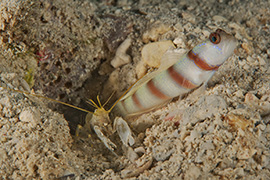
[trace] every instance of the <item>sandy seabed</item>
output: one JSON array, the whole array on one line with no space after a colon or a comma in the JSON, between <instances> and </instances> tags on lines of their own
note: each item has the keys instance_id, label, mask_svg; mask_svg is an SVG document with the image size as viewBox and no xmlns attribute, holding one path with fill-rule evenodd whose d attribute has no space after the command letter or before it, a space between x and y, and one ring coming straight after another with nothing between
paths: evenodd
<instances>
[{"instance_id":1,"label":"sandy seabed","mask_svg":"<svg viewBox=\"0 0 270 180\"><path fill-rule=\"evenodd\" d=\"M99 93L103 103L115 90L116 98L141 76L156 68L157 61L146 62L142 50L148 43L172 41L177 48L187 51L208 37L210 33L220 28L234 35L238 42L235 54L222 65L209 82L206 90L199 89L156 110L128 120L136 138L136 145L146 152L137 160L125 151L117 135L109 136L117 146L114 154L109 151L93 132L82 133L75 137L74 133L78 124L84 125L84 113L54 104L40 98L0 88L0 179L125 179L133 175L133 179L270 179L270 8L270 1L241 1L237 0L227 1L150 1L110 0L98 2L94 1L43 0L39 1L1 0L0 5L0 80L1 86L30 92L32 88L36 93L86 108L85 98L95 99ZM150 48L147 52L157 52L160 50Z\"/></svg>"}]
</instances>

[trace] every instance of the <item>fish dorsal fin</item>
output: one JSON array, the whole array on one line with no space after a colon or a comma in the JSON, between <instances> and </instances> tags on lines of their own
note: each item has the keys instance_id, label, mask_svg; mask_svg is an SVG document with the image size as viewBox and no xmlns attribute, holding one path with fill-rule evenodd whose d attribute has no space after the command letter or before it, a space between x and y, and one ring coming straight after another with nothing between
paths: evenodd
<instances>
[{"instance_id":1,"label":"fish dorsal fin","mask_svg":"<svg viewBox=\"0 0 270 180\"><path fill-rule=\"evenodd\" d=\"M162 70L166 69L176 63L185 52L186 54L186 50L184 49L177 48L175 49L170 49L165 53L164 54L162 57L161 61L161 65L160 65L159 69L163 69Z\"/></svg>"},{"instance_id":2,"label":"fish dorsal fin","mask_svg":"<svg viewBox=\"0 0 270 180\"><path fill-rule=\"evenodd\" d=\"M143 77L136 81L136 82L132 87L130 91L122 98L120 99L124 99L133 94L138 89L148 81L154 77L154 76L160 72L161 71L157 70L155 71L150 73L143 76Z\"/></svg>"}]
</instances>

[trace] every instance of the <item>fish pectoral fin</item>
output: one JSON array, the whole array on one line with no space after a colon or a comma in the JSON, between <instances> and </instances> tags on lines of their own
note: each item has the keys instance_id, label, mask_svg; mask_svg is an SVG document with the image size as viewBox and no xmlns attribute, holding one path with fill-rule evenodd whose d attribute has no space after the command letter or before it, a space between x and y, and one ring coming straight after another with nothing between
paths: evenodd
<instances>
[{"instance_id":1,"label":"fish pectoral fin","mask_svg":"<svg viewBox=\"0 0 270 180\"><path fill-rule=\"evenodd\" d=\"M132 132L130 128L129 127L129 126L125 120L122 120L124 119L120 117L116 117L114 121L114 130L115 128L122 142L125 146L132 146L135 142L134 138L132 136Z\"/></svg>"}]
</instances>

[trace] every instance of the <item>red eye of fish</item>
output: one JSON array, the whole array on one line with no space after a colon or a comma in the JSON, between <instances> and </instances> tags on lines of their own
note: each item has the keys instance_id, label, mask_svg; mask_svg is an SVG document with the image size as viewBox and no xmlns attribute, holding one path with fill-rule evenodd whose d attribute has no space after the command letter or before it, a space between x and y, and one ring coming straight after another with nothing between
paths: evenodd
<instances>
[{"instance_id":1,"label":"red eye of fish","mask_svg":"<svg viewBox=\"0 0 270 180\"><path fill-rule=\"evenodd\" d=\"M212 33L211 33L209 37L209 39L213 44L217 44L220 43L221 39L220 35L216 32Z\"/></svg>"}]
</instances>

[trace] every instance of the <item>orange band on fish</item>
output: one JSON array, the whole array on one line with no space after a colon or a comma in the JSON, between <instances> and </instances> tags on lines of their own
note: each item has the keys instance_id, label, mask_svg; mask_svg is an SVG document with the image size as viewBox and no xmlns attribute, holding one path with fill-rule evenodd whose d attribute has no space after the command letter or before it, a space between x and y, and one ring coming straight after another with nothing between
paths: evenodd
<instances>
[{"instance_id":1,"label":"orange band on fish","mask_svg":"<svg viewBox=\"0 0 270 180\"><path fill-rule=\"evenodd\" d=\"M193 60L196 65L201 69L207 71L216 70L221 66L219 65L215 66L211 66L208 64L197 55L191 50L190 50L187 55L191 60Z\"/></svg>"}]
</instances>

